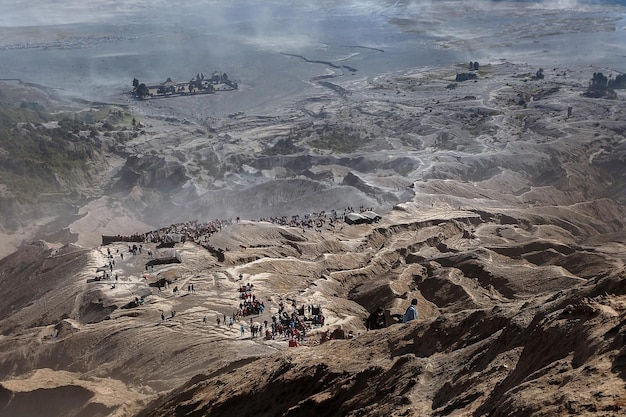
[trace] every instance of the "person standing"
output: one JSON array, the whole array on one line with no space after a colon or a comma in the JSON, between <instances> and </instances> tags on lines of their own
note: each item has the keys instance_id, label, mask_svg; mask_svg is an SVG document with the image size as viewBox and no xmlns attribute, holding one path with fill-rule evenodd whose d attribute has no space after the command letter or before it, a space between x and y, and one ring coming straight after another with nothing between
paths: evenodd
<instances>
[{"instance_id":1,"label":"person standing","mask_svg":"<svg viewBox=\"0 0 626 417\"><path fill-rule=\"evenodd\" d=\"M418 300L415 298L413 298L410 305L405 312L403 318L403 323L406 323L413 320L417 319L418 316L417 307Z\"/></svg>"}]
</instances>

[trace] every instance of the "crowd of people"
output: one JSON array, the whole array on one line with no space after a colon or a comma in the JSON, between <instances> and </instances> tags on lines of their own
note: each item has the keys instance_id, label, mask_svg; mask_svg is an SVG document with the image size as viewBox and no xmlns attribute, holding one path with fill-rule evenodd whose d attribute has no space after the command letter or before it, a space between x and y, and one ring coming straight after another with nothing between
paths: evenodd
<instances>
[{"instance_id":1,"label":"crowd of people","mask_svg":"<svg viewBox=\"0 0 626 417\"><path fill-rule=\"evenodd\" d=\"M264 319L262 323L254 322L254 316L259 317L265 312L265 304L254 294L254 285L250 283L240 285L238 289L240 301L239 310L233 314L233 320L240 320L244 317L250 317L249 327L251 338L263 337L267 340L280 339L294 339L300 342L303 341L307 331L307 325L302 317L298 315L297 309L293 306L291 314L286 311L284 303L279 303L279 311L271 316L271 322ZM245 336L245 326L242 321L240 325L241 336Z\"/></svg>"},{"instance_id":2,"label":"crowd of people","mask_svg":"<svg viewBox=\"0 0 626 417\"><path fill-rule=\"evenodd\" d=\"M222 231L226 227L240 222L240 216L235 219L217 219L201 223L197 220L175 223L168 226L141 234L106 236L102 236L103 244L118 242L131 242L140 243L145 242L162 243L173 236L178 235L181 242L192 241L217 255L223 254L229 248L216 248L210 242L210 238L215 234ZM298 214L290 216L262 217L259 221L285 226L303 228L301 230L314 229L321 232L322 227L327 226L329 230L335 230L337 223L344 222L347 215L355 211L353 207L347 207L340 211L335 210L307 213L303 215ZM359 212L371 211L372 208L361 206Z\"/></svg>"},{"instance_id":3,"label":"crowd of people","mask_svg":"<svg viewBox=\"0 0 626 417\"><path fill-rule=\"evenodd\" d=\"M218 316L216 320L217 326L224 325L232 329L237 321L243 338L246 330L244 317L250 319L249 330L252 338L261 337L270 340L281 339L289 341L289 346L297 346L303 342L314 325L324 327L325 319L319 306L298 307L293 300L289 310L281 300L278 312L271 315L271 321L254 322L254 318L262 316L266 310L265 303L256 296L253 283L241 284L238 289L240 302L239 309L230 316ZM240 222L240 217L234 222L230 220L215 220L202 223L195 220L182 223L176 223L160 229L142 234L135 234L127 236L107 236L112 241L128 242L128 253L134 255L141 254L143 247L142 242L163 242L167 235L180 235L183 242L189 240L210 250L215 250L208 241L212 235L221 231L227 226ZM317 230L326 225L332 230L338 222L344 222L346 215L355 212L352 207L347 207L341 213L335 210L318 212L310 214L264 218L258 220L287 227L313 228ZM365 323L368 330L380 329L387 326L387 319L383 307L378 307L368 318ZM417 299L413 299L400 321L405 323L417 319ZM346 337L342 329L338 328L331 333L328 329L321 336L320 343L337 338L341 339ZM115 262L113 254L107 248L107 256L110 260L105 274L111 276ZM360 206L359 211L363 212L373 209ZM195 292L190 283L187 292ZM117 250L122 260L124 255ZM348 338L354 336L350 331ZM166 317L162 314L162 321ZM206 315L202 321L206 322Z\"/></svg>"},{"instance_id":4,"label":"crowd of people","mask_svg":"<svg viewBox=\"0 0 626 417\"><path fill-rule=\"evenodd\" d=\"M225 227L233 223L231 219L220 220L220 219L203 222L193 220L181 223L175 223L157 230L148 232L143 235L145 241L156 243L161 242L169 235L178 234L184 236L184 239L193 241L198 244L201 244L209 239L213 234L221 231L223 227Z\"/></svg>"},{"instance_id":5,"label":"crowd of people","mask_svg":"<svg viewBox=\"0 0 626 417\"><path fill-rule=\"evenodd\" d=\"M285 310L284 304L280 303L278 313L272 315L271 332L272 333L266 334L266 338L273 338L282 337L288 339L294 339L301 343L305 338L310 325L306 323L305 318L298 314L297 309L293 308L290 313Z\"/></svg>"},{"instance_id":6,"label":"crowd of people","mask_svg":"<svg viewBox=\"0 0 626 417\"><path fill-rule=\"evenodd\" d=\"M254 284L248 283L239 285L238 292L240 301L239 308L229 319L228 327L232 328L234 323L239 322L240 335L244 338L248 327L252 338L261 337L267 340L287 340L290 346L297 346L304 342L313 326L323 327L325 319L320 306L311 305L298 307L294 299L289 304L282 301L278 302L278 311L270 316L270 320L265 319L261 322L261 318L266 310L265 303L258 298L254 292ZM244 317L249 318L249 325L244 321ZM220 327L220 319L218 315L217 324ZM224 324L227 319L224 315ZM242 276L238 279L242 281Z\"/></svg>"},{"instance_id":7,"label":"crowd of people","mask_svg":"<svg viewBox=\"0 0 626 417\"><path fill-rule=\"evenodd\" d=\"M239 298L243 300L239 305L239 315L243 317L253 315L259 315L263 313L265 309L265 304L260 300L256 296L253 292L253 284L247 283L249 284L240 286L239 291L240 294Z\"/></svg>"},{"instance_id":8,"label":"crowd of people","mask_svg":"<svg viewBox=\"0 0 626 417\"><path fill-rule=\"evenodd\" d=\"M283 216L264 218L260 218L259 221L264 221L283 226L296 227L304 229L302 230L315 228L319 232L326 224L330 230L334 230L337 224L345 221L345 216L355 211L352 207L346 207L341 213L334 209L333 209L328 212L324 211L319 212L307 213L301 216L298 214L290 216ZM362 206L359 209L360 212L370 211L373 209Z\"/></svg>"}]
</instances>

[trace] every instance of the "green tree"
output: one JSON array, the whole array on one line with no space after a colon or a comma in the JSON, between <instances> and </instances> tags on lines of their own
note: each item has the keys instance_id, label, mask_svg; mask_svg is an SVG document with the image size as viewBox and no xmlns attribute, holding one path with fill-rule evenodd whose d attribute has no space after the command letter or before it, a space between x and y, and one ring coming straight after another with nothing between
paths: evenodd
<instances>
[{"instance_id":1,"label":"green tree","mask_svg":"<svg viewBox=\"0 0 626 417\"><path fill-rule=\"evenodd\" d=\"M626 74L618 74L614 80L609 80L608 83L608 88L613 89L625 89L626 87Z\"/></svg>"},{"instance_id":2,"label":"green tree","mask_svg":"<svg viewBox=\"0 0 626 417\"><path fill-rule=\"evenodd\" d=\"M136 94L140 99L144 99L146 97L150 95L149 90L145 83L141 83L137 88Z\"/></svg>"},{"instance_id":3,"label":"green tree","mask_svg":"<svg viewBox=\"0 0 626 417\"><path fill-rule=\"evenodd\" d=\"M612 90L609 90L608 85L608 79L602 72L594 73L586 92L584 95L588 97L599 98L609 95Z\"/></svg>"},{"instance_id":4,"label":"green tree","mask_svg":"<svg viewBox=\"0 0 626 417\"><path fill-rule=\"evenodd\" d=\"M479 77L474 73L457 73L456 76L455 81L457 82L461 82L469 80L475 80Z\"/></svg>"}]
</instances>

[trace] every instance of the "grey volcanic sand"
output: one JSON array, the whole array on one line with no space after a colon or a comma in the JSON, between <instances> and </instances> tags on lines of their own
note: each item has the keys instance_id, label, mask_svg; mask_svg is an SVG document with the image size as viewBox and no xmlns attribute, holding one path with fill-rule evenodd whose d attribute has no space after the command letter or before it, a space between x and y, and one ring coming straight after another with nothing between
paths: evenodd
<instances>
[{"instance_id":1,"label":"grey volcanic sand","mask_svg":"<svg viewBox=\"0 0 626 417\"><path fill-rule=\"evenodd\" d=\"M293 2L263 2L243 1L231 3L204 1L186 2L184 6L167 2L131 2L122 6L103 1L82 5L67 0L53 5L44 1L30 2L28 6L11 8L0 18L0 78L15 78L63 90L69 95L94 100L120 100L119 94L128 90L134 77L149 83L161 82L168 78L185 81L200 72L225 71L242 86L239 94L217 95L200 102L209 114L220 115L241 111L259 114L272 114L293 102L294 97L320 89L311 79L320 75L344 75L340 82L359 76L372 76L386 72L418 67L433 67L474 60L486 63L500 60L523 61L538 65L605 65L624 72L625 40L624 9L619 7L563 6L554 2L530 5L513 2L351 2L314 7ZM302 55L311 61L323 61L358 69L356 73L318 63L308 63L280 52Z\"/></svg>"}]
</instances>

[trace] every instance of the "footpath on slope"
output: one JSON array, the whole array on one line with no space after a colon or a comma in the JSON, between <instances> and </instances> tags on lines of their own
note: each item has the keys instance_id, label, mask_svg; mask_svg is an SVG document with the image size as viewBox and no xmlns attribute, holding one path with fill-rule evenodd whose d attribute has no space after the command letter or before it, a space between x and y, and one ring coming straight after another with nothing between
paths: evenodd
<instances>
[{"instance_id":1,"label":"footpath on slope","mask_svg":"<svg viewBox=\"0 0 626 417\"><path fill-rule=\"evenodd\" d=\"M206 332L217 338L240 340L251 340L278 348L287 346L287 338L278 334L271 340L264 339L266 321L271 328L272 315L277 313L278 307L262 296L267 292L260 283L254 284L254 276L233 276L230 269L218 265L215 258L203 248L190 242L175 245L182 262L176 263L146 266L155 257L157 244L148 242L140 243L117 242L99 248L104 263L97 275L99 280L89 284L101 286L104 293L121 308L112 313L111 317L129 314L129 310L141 310L148 313L141 316L154 318L142 324L151 326L156 323L187 332ZM264 303L264 312L243 316L238 314L242 301L240 288L250 284L253 288L247 293ZM252 326L259 326L259 332L253 338L251 330ZM168 282L164 287L155 286L157 282ZM290 311L290 305L286 305L285 311ZM133 253L133 244L137 248Z\"/></svg>"}]
</instances>

